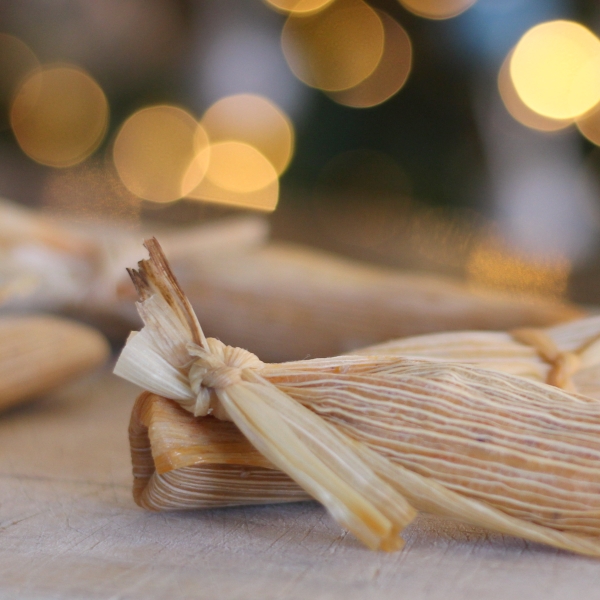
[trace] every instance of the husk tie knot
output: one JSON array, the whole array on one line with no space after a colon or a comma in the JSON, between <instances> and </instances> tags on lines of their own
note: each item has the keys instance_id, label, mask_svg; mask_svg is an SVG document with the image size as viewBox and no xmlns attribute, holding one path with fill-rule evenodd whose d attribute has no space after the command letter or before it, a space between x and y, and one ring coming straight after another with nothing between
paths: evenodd
<instances>
[{"instance_id":1,"label":"husk tie knot","mask_svg":"<svg viewBox=\"0 0 600 600\"><path fill-rule=\"evenodd\" d=\"M196 357L189 370L189 377L191 389L197 396L196 403L193 411L195 416L203 416L211 412L218 418L228 418L221 412L218 400L211 395L211 390L222 390L240 382L245 369L260 370L265 365L254 354L242 348L229 346L214 338L207 338L207 349L194 344L190 344L188 350L191 356Z\"/></svg>"},{"instance_id":2,"label":"husk tie knot","mask_svg":"<svg viewBox=\"0 0 600 600\"><path fill-rule=\"evenodd\" d=\"M536 350L541 359L548 363L551 366L546 379L546 383L569 391L576 391L576 388L572 381L572 376L582 368L582 362L578 351L571 352L565 351L561 351L558 346L546 332L540 329L528 328L523 328L511 331L512 338L519 342L532 347ZM585 350L585 347L580 350Z\"/></svg>"}]
</instances>

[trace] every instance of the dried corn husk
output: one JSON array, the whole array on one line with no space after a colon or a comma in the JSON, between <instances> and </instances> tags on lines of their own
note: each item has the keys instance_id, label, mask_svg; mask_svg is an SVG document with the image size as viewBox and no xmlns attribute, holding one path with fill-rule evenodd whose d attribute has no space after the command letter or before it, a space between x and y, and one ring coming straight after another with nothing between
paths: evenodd
<instances>
[{"instance_id":1,"label":"dried corn husk","mask_svg":"<svg viewBox=\"0 0 600 600\"><path fill-rule=\"evenodd\" d=\"M263 504L304 500L310 498L301 488L254 449L233 423L209 417L199 420L170 400L145 392L138 399L133 409L129 432L133 466L134 483L133 492L135 501L142 507L152 510L160 510L167 505L170 510L204 508L245 504Z\"/></svg>"},{"instance_id":2,"label":"dried corn husk","mask_svg":"<svg viewBox=\"0 0 600 600\"><path fill-rule=\"evenodd\" d=\"M127 322L127 332L138 319L130 301L134 295L130 282L122 280L126 266L139 259L139 240L143 235L130 229L121 228L115 223L84 225L51 218L45 215L0 199L0 280L26 276L34 284L27 300L10 303L5 307L8 311L22 310L37 311L60 310L69 314L83 315L94 321L106 322L111 320ZM214 260L215 256L228 256L265 242L269 229L263 219L245 216L227 219L208 224L173 230L166 229L161 233L166 247L184 270L188 260Z\"/></svg>"},{"instance_id":3,"label":"dried corn husk","mask_svg":"<svg viewBox=\"0 0 600 600\"><path fill-rule=\"evenodd\" d=\"M246 252L196 264L195 270L179 270L174 263L192 305L202 317L203 324L212 335L248 349L269 361L277 361L330 356L394 338L443 331L466 330L503 330L527 326L545 326L582 317L584 312L568 305L539 298L517 297L476 288L445 277L402 272L341 258L325 252L283 243L272 243L262 247L258 246Z\"/></svg>"},{"instance_id":4,"label":"dried corn husk","mask_svg":"<svg viewBox=\"0 0 600 600\"><path fill-rule=\"evenodd\" d=\"M290 480L280 472L266 471L264 458L252 449L239 431L232 424L214 419L194 420L172 402L158 396L145 394L138 402L145 408L133 408L130 435L132 447L144 448L143 453L132 453L136 501L146 508L161 510L261 503L295 501L301 491L296 487L296 494L290 494ZM570 366L572 361L560 359L570 353L577 357L576 370L558 382L583 394L600 400L600 356L599 351L600 317L594 316L543 330L507 332L451 332L401 339L359 350L353 354L400 356L438 361L461 362L525 377L538 381L548 381L549 376L557 374L557 366ZM246 487L245 481L258 478L262 495L256 496L254 485ZM219 435L226 428L228 444L222 444ZM542 341L555 349L551 352L543 352ZM155 456L171 456L165 462L161 457L152 462L152 448ZM182 422L188 424L185 430L179 429ZM241 453L237 445L241 445L246 449ZM153 433L151 440L148 434L149 427ZM160 408L148 408L157 403Z\"/></svg>"},{"instance_id":5,"label":"dried corn husk","mask_svg":"<svg viewBox=\"0 0 600 600\"><path fill-rule=\"evenodd\" d=\"M44 394L93 368L98 367L106 361L110 352L108 344L102 335L90 327L61 318L46 316L31 316L25 317L7 316L0 319L0 410L33 397Z\"/></svg>"},{"instance_id":6,"label":"dried corn husk","mask_svg":"<svg viewBox=\"0 0 600 600\"><path fill-rule=\"evenodd\" d=\"M324 252L282 243L267 243L267 221L254 217L237 217L209 223L183 230L165 231L160 234L178 277L185 285L191 303L202 316L204 328L213 335L249 349L271 362L312 356L329 356L396 337L439 331L470 329L506 329L524 326L542 326L580 317L584 312L569 304L547 300L488 293L448 278L418 274L410 274L340 258ZM18 236L0 226L0 276L26 273L39 283L26 302L13 303L8 309L57 310L94 322L115 339L139 323L131 302L134 292L129 282L123 280L124 267L138 260L140 234L110 226L84 227L46 219L36 213L0 202L0 224L5 213L20 225Z\"/></svg>"},{"instance_id":7,"label":"dried corn husk","mask_svg":"<svg viewBox=\"0 0 600 600\"><path fill-rule=\"evenodd\" d=\"M371 346L352 352L361 355L390 355L420 358L431 360L458 362L521 376L600 399L600 316L594 316L543 329L519 329L507 332L483 332L473 331L440 333L394 340L386 343Z\"/></svg>"},{"instance_id":8,"label":"dried corn husk","mask_svg":"<svg viewBox=\"0 0 600 600\"><path fill-rule=\"evenodd\" d=\"M415 515L413 507L582 553L600 555L600 508L600 403L585 397L511 375L456 364L383 356L346 356L268 365L248 352L205 337L188 302L170 272L155 240L149 242L151 261L141 261L139 272L131 272L142 302L137 306L145 323L144 330L131 336L114 372L154 393L173 400L198 418L202 432L214 427L214 420L231 420L260 454L328 508L333 517L370 547L391 550L401 546L399 534ZM172 446L168 442L161 451L152 447L152 454L164 487L154 486L155 494L141 493L147 506L160 505L161 497L195 491L163 475L198 464L184 462L171 469ZM173 440L178 428L170 429L170 420L135 417L132 423L134 453L146 454L145 470L138 479L153 478L143 428L148 428L150 443L163 422ZM138 402L138 410L145 403L156 404L149 395ZM193 441L186 458L199 453ZM264 470L270 467L262 463L247 468ZM143 423L142 434L135 435L136 423Z\"/></svg>"}]
</instances>

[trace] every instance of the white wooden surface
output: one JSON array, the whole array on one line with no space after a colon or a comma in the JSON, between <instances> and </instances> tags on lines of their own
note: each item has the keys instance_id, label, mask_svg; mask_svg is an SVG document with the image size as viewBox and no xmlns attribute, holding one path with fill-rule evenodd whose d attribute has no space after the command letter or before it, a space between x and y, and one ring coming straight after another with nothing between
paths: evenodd
<instances>
[{"instance_id":1,"label":"white wooden surface","mask_svg":"<svg viewBox=\"0 0 600 600\"><path fill-rule=\"evenodd\" d=\"M425 516L406 531L407 549L396 554L371 553L341 531L315 503L226 509L203 512L152 514L135 507L130 494L130 470L126 432L128 416L136 390L106 372L79 382L47 398L0 415L0 599L161 599L198 598L214 600L338 599L519 599L600 598L600 560L590 559Z\"/></svg>"}]
</instances>

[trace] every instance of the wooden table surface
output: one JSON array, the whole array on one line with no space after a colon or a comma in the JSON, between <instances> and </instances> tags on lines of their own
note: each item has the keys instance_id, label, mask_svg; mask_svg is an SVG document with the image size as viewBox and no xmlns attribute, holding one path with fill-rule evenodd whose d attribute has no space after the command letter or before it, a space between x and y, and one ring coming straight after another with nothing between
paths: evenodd
<instances>
[{"instance_id":1,"label":"wooden table surface","mask_svg":"<svg viewBox=\"0 0 600 600\"><path fill-rule=\"evenodd\" d=\"M202 512L148 513L134 505L130 492L131 477L126 433L129 413L137 390L105 371L71 385L45 398L0 415L0 599L157 599L202 598L219 600L322 599L487 599L506 598L517 599L600 598L600 561L583 557L423 515L406 531L407 547L395 554L370 552L339 529L317 503L222 509Z\"/></svg>"}]
</instances>

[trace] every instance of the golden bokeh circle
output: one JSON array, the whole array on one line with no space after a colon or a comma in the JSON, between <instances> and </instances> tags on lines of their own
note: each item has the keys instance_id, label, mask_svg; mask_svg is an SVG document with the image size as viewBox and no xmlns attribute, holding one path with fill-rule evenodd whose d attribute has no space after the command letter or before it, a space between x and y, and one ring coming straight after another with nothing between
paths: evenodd
<instances>
[{"instance_id":1,"label":"golden bokeh circle","mask_svg":"<svg viewBox=\"0 0 600 600\"><path fill-rule=\"evenodd\" d=\"M23 151L32 159L43 164L55 167L66 167L74 165L84 160L99 146L107 130L109 114L108 102L101 88L89 74L75 66L51 66L34 71L23 81L12 103L10 116L11 124L16 138Z\"/></svg>"},{"instance_id":2,"label":"golden bokeh circle","mask_svg":"<svg viewBox=\"0 0 600 600\"><path fill-rule=\"evenodd\" d=\"M195 160L201 150L201 140L207 138L199 134L197 121L186 111L178 107L167 105L158 105L139 110L127 119L118 132L113 146L113 159L120 178L129 191L139 197L155 202L170 202L181 198L198 185L206 171L207 165Z\"/></svg>"},{"instance_id":3,"label":"golden bokeh circle","mask_svg":"<svg viewBox=\"0 0 600 600\"><path fill-rule=\"evenodd\" d=\"M356 86L374 72L382 57L385 36L382 22L375 10L361 0L337 0L318 13L307 16L289 15L282 32L282 48L290 69L300 80L312 87L327 91L339 91Z\"/></svg>"},{"instance_id":4,"label":"golden bokeh circle","mask_svg":"<svg viewBox=\"0 0 600 600\"><path fill-rule=\"evenodd\" d=\"M213 144L205 152L210 151L210 159L206 177L213 184L226 190L240 194L255 192L268 186L278 178L277 173L270 161L253 146L239 141L225 141Z\"/></svg>"},{"instance_id":5,"label":"golden bokeh circle","mask_svg":"<svg viewBox=\"0 0 600 600\"><path fill-rule=\"evenodd\" d=\"M565 128L573 124L573 119L563 120L559 120L541 115L530 108L521 100L514 86L510 73L510 62L512 55L512 50L504 60L498 75L498 86L499 92L505 107L512 117L519 122L529 128L548 132L557 131Z\"/></svg>"},{"instance_id":6,"label":"golden bokeh circle","mask_svg":"<svg viewBox=\"0 0 600 600\"><path fill-rule=\"evenodd\" d=\"M406 83L412 67L412 47L410 39L407 33L401 25L386 13L378 11L384 27L385 42L382 57L374 72L356 86L339 92L330 92L329 96L338 103L355 108L368 108L381 104L396 94Z\"/></svg>"},{"instance_id":7,"label":"golden bokeh circle","mask_svg":"<svg viewBox=\"0 0 600 600\"><path fill-rule=\"evenodd\" d=\"M271 101L263 97L252 94L238 94L223 98L214 103L205 113L201 121L203 127L212 143L231 140L244 142L254 147L271 162L278 174L282 173L288 165L292 157L294 145L294 133L292 125L288 117Z\"/></svg>"},{"instance_id":8,"label":"golden bokeh circle","mask_svg":"<svg viewBox=\"0 0 600 600\"><path fill-rule=\"evenodd\" d=\"M335 0L264 0L270 5L280 11L288 13L303 14L312 13L321 10L334 1Z\"/></svg>"},{"instance_id":9,"label":"golden bokeh circle","mask_svg":"<svg viewBox=\"0 0 600 600\"><path fill-rule=\"evenodd\" d=\"M400 4L409 11L419 16L436 20L441 20L451 18L457 16L475 4L476 0L399 0Z\"/></svg>"},{"instance_id":10,"label":"golden bokeh circle","mask_svg":"<svg viewBox=\"0 0 600 600\"><path fill-rule=\"evenodd\" d=\"M510 63L510 72L515 88L521 99L529 108L542 115L556 119L573 119L592 109L600 100L600 40L589 30L576 22L560 20L543 23L532 28L521 38L514 50Z\"/></svg>"}]
</instances>

